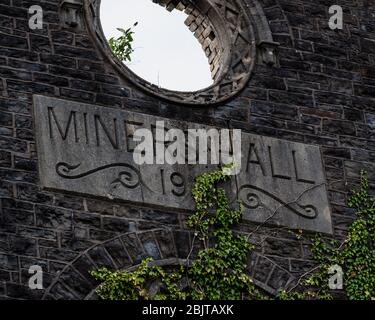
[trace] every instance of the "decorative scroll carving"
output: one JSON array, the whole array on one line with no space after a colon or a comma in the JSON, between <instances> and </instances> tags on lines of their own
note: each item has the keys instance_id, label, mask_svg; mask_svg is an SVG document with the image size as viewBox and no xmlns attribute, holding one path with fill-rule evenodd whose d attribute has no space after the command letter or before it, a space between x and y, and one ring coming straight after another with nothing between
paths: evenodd
<instances>
[{"instance_id":1,"label":"decorative scroll carving","mask_svg":"<svg viewBox=\"0 0 375 320\"><path fill-rule=\"evenodd\" d=\"M191 192L195 176L218 168L213 164L191 165L187 162L173 165L157 164L156 160L149 164L138 165L134 159L134 151L137 145L133 138L135 123L137 128L152 131L158 121L164 121L166 128L195 128L197 124L180 121L174 121L149 115L41 96L34 96L34 110L40 182L41 186L48 189L87 195L171 210L189 211L195 207ZM266 223L298 229L332 233L332 225L323 166L319 147L250 134L243 132L241 136L241 157L239 158L240 172L230 180L226 186L230 200L234 204L238 197L244 204L244 220L260 223ZM199 124L200 129L209 130L214 128Z\"/></svg>"},{"instance_id":2,"label":"decorative scroll carving","mask_svg":"<svg viewBox=\"0 0 375 320\"><path fill-rule=\"evenodd\" d=\"M98 172L111 168L119 167L123 167L128 168L135 172L139 171L134 167L128 164L124 163L116 163L110 164L93 169L79 174L72 174L72 172L80 167L81 167L81 163L76 165L70 165L66 163L60 162L56 165L56 173L61 177L67 179L77 179L89 176Z\"/></svg>"},{"instance_id":3,"label":"decorative scroll carving","mask_svg":"<svg viewBox=\"0 0 375 320\"><path fill-rule=\"evenodd\" d=\"M281 206L286 208L295 214L304 218L309 219L315 219L318 214L317 210L314 206L310 205L304 205L297 203L299 202L289 204L284 201L270 192L267 191L252 185L245 185L240 188L239 194L239 199L243 202L244 206L250 209L256 209L262 207L272 212L271 207L276 207L276 208Z\"/></svg>"},{"instance_id":4,"label":"decorative scroll carving","mask_svg":"<svg viewBox=\"0 0 375 320\"><path fill-rule=\"evenodd\" d=\"M121 171L118 176L111 184L112 188L119 184L126 188L133 189L137 188L141 184L150 191L152 191L141 178L141 175L138 169L131 165L126 163L115 163L102 166L77 174L73 172L81 167L81 163L75 165L71 165L63 162L59 162L56 166L56 172L59 177L66 179L73 180L80 179L86 177L108 169L117 168L122 168L127 171Z\"/></svg>"}]
</instances>

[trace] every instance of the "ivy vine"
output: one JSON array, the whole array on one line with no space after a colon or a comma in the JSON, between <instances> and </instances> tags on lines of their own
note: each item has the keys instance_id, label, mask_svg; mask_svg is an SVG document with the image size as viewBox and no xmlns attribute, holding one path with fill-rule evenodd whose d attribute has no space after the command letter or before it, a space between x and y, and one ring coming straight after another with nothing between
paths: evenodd
<instances>
[{"instance_id":1,"label":"ivy vine","mask_svg":"<svg viewBox=\"0 0 375 320\"><path fill-rule=\"evenodd\" d=\"M150 258L145 259L135 271L113 271L103 268L90 273L101 283L96 292L100 298L107 300L179 300L194 299L217 300L266 299L256 288L247 273L247 257L253 247L245 238L233 232L231 228L240 221L243 209L240 203L238 209L231 209L226 193L220 185L228 180L229 176L225 174L229 166L197 177L192 192L196 205L196 211L187 219L187 224L194 232L194 241L200 241L202 248L197 254L193 262L189 263L192 251L186 259L188 263L177 270L169 271L159 266ZM317 234L311 241L311 251L318 266L303 275L293 289L279 291L277 298L283 300L308 299L333 299L332 291L329 287L330 271L331 266L340 266L343 271L344 292L349 300L375 300L375 198L370 196L366 173L362 171L359 189L353 192L347 204L356 211L357 219L349 226L347 239L340 244L335 240L327 240ZM153 290L156 282L158 290Z\"/></svg>"},{"instance_id":2,"label":"ivy vine","mask_svg":"<svg viewBox=\"0 0 375 320\"><path fill-rule=\"evenodd\" d=\"M95 279L102 283L97 290L99 297L105 300L182 300L186 298L184 292L178 287L177 283L181 278L181 274L177 273L178 272L169 273L163 270L160 266L152 265L152 258L148 258L143 260L138 268L132 272L125 271L113 272L106 268L102 268L96 271L91 272ZM155 282L163 286L163 290L154 294L150 291L151 286Z\"/></svg>"},{"instance_id":3,"label":"ivy vine","mask_svg":"<svg viewBox=\"0 0 375 320\"><path fill-rule=\"evenodd\" d=\"M159 266L153 265L150 258L143 261L137 270L133 272L125 271L118 271L112 272L105 268L90 273L101 283L97 290L98 297L109 300L155 299L182 300L189 299L200 300L204 299L211 300L237 300L246 298L262 298L261 294L257 291L251 279L246 272L248 254L253 247L244 237L236 234L231 230L232 226L240 221L242 214L242 205L236 210L231 209L225 191L218 185L228 180L229 176L225 174L228 170L228 166L213 172L204 174L196 178L192 194L196 204L196 211L187 219L187 225L194 230L194 241L200 241L203 247L191 264L173 272L167 272ZM159 282L160 290L155 294L150 293L150 287L155 281ZM189 261L191 252L186 260Z\"/></svg>"},{"instance_id":4,"label":"ivy vine","mask_svg":"<svg viewBox=\"0 0 375 320\"><path fill-rule=\"evenodd\" d=\"M341 244L334 240L327 241L317 235L312 242L312 251L314 258L319 264L301 283L302 287L295 290L281 291L279 295L279 299L333 299L332 292L329 287L329 280L332 276L329 271L332 266L339 266L343 272L343 276L344 292L349 300L375 300L375 198L370 196L368 182L366 173L362 171L361 176L359 189L352 192L348 202L349 207L356 211L357 219L349 226L347 239Z\"/></svg>"}]
</instances>

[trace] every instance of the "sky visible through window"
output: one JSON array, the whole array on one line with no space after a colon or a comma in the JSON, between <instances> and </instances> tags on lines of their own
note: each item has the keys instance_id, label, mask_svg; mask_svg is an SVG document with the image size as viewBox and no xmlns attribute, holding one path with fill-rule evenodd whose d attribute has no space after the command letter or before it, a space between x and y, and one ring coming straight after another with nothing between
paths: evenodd
<instances>
[{"instance_id":1,"label":"sky visible through window","mask_svg":"<svg viewBox=\"0 0 375 320\"><path fill-rule=\"evenodd\" d=\"M131 70L144 79L166 89L181 91L194 91L205 88L211 85L213 81L211 77L208 61L199 42L184 23L187 15L177 10L170 12L149 0L103 0L101 4L101 21L106 38L119 36L120 32L115 29L119 27L126 29L138 21L138 25L134 29L135 33L133 47L135 51L132 55L132 62L125 63Z\"/></svg>"}]
</instances>

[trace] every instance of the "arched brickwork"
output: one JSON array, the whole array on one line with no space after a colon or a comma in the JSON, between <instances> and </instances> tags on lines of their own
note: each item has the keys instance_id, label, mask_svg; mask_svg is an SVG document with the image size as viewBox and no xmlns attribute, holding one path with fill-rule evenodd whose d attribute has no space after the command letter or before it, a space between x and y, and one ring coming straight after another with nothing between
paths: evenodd
<instances>
[{"instance_id":1,"label":"arched brickwork","mask_svg":"<svg viewBox=\"0 0 375 320\"><path fill-rule=\"evenodd\" d=\"M185 22L186 25L200 43L208 59L211 69L212 77L215 81L219 77L221 65L223 62L223 56L226 51L224 44L225 39L219 39L218 31L216 29L208 16L210 9L210 7L202 1L199 6L198 0L194 5L192 2L184 0L173 1L165 0L155 0L154 2L165 8L169 11L178 10L185 12L188 16ZM201 6L201 10L197 9Z\"/></svg>"},{"instance_id":2,"label":"arched brickwork","mask_svg":"<svg viewBox=\"0 0 375 320\"><path fill-rule=\"evenodd\" d=\"M144 92L120 75L106 59L83 25L84 17L66 28L59 25L61 1L43 1L45 12L45 29L32 31L28 29L28 2L5 1L1 2L0 59L0 274L0 299L39 299L41 292L28 290L28 266L37 264L43 267L47 290L44 299L77 299L87 297L95 286L84 273L90 268L101 264L100 252L104 251L104 240L110 242L131 229L140 230L169 227L173 230L182 230L185 216L179 212L140 209L132 205L45 190L39 187L32 114L32 95L39 94L114 108L213 125L227 126L266 136L317 145L321 150L331 206L335 239L341 242L345 239L348 225L356 215L346 205L348 191L358 184L360 169L367 169L372 194L375 186L374 165L375 91L374 78L375 52L373 15L375 8L371 1L337 1L343 6L346 18L343 31L330 31L327 24L329 2L308 0L259 0L266 23L274 41L279 43L278 67L268 65L260 59L256 61L250 81L237 96L214 107L194 108L172 102ZM252 234L260 248L249 259L249 271L256 284L271 293L277 286L292 285L298 277L315 267L306 237L297 238L288 230L242 224L241 231ZM63 283L71 284L69 269L73 267L71 277L80 281L85 289L82 293L64 287ZM187 250L185 237L175 240L177 250ZM256 5L254 0L243 0L250 10ZM74 2L81 8L83 1L63 1ZM186 252L179 252L177 257L186 257ZM182 231L170 231L177 237ZM120 252L126 250L121 242Z\"/></svg>"},{"instance_id":3,"label":"arched brickwork","mask_svg":"<svg viewBox=\"0 0 375 320\"><path fill-rule=\"evenodd\" d=\"M126 270L136 268L142 260L147 257L152 257L157 265L164 266L171 266L175 265L186 264L186 259L189 254L193 258L198 248L196 247L191 251L191 245L187 242L181 243L177 249L174 241L182 236L186 238L186 231L174 231L166 229L154 229L145 231L132 232L120 235L93 246L85 250L79 254L58 273L44 293L43 299L64 299L68 298L73 299L96 299L95 290L98 284L89 273L90 270L95 270L101 267L106 267L112 270ZM258 253L254 252L249 256L248 265L249 275L257 286L272 295L276 294L276 291L281 288L286 288L295 282L295 277L287 270L270 259Z\"/></svg>"},{"instance_id":4,"label":"arched brickwork","mask_svg":"<svg viewBox=\"0 0 375 320\"><path fill-rule=\"evenodd\" d=\"M207 88L194 92L178 92L160 88L139 77L135 74L120 61L112 53L104 36L100 21L100 0L85 0L86 23L92 37L98 47L120 75L148 93L169 101L186 105L193 105L206 106L221 103L238 94L246 85L251 77L251 73L256 61L258 46L262 56L266 56L275 49L271 32L262 8L256 0L246 4L241 0L230 1L218 0L213 1L209 0L190 1L186 0L167 0L153 1L170 11L177 9L185 12L188 16L186 24L201 44L210 65L214 84Z\"/></svg>"},{"instance_id":5,"label":"arched brickwork","mask_svg":"<svg viewBox=\"0 0 375 320\"><path fill-rule=\"evenodd\" d=\"M174 259L179 259L179 254L183 248L176 249L174 238L176 232L164 229L155 229L146 231L132 232L120 235L91 247L77 255L77 257L64 267L53 280L51 284L44 294L43 299L57 299L60 297L70 297L74 299L85 299L92 295L93 290L97 287L97 283L88 272L94 270L101 267L106 267L112 270L124 270L137 265L146 257L151 257L156 261Z\"/></svg>"}]
</instances>

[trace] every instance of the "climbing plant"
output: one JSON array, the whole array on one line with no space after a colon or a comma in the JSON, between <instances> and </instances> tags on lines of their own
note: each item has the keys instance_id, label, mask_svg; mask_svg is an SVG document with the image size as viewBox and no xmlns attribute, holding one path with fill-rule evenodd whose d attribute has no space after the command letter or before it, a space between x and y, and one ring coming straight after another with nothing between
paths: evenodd
<instances>
[{"instance_id":1,"label":"climbing plant","mask_svg":"<svg viewBox=\"0 0 375 320\"><path fill-rule=\"evenodd\" d=\"M230 208L228 199L224 189L218 187L218 183L227 181L230 177L225 174L227 167L223 169L199 176L194 187L192 192L196 205L196 211L187 221L188 226L195 230L195 234L199 240L203 242L204 249L199 252L197 258L188 271L189 276L193 289L190 294L193 299L206 299L210 300L225 299L241 299L245 294L249 297L260 296L246 272L247 258L250 251L253 247L243 236L236 235L231 229L232 226L240 221L242 214L242 205L237 211Z\"/></svg>"},{"instance_id":2,"label":"climbing plant","mask_svg":"<svg viewBox=\"0 0 375 320\"><path fill-rule=\"evenodd\" d=\"M301 283L302 287L297 290L282 291L279 295L279 299L333 299L329 286L329 280L332 276L329 271L332 266L338 266L342 268L343 272L343 277L344 291L348 299L355 300L375 300L375 198L370 196L368 189L368 180L365 172L362 172L359 189L352 192L348 202L349 207L355 210L357 216L355 221L349 226L347 239L339 245L335 240L325 241L321 236L316 236L312 242L312 252L315 259L319 264L318 267L314 268Z\"/></svg>"},{"instance_id":3,"label":"climbing plant","mask_svg":"<svg viewBox=\"0 0 375 320\"><path fill-rule=\"evenodd\" d=\"M121 32L121 36L117 38L111 37L108 41L110 47L114 54L122 61L126 62L126 61L130 62L131 60L131 55L134 51L132 44L134 40L133 36L134 32L132 28L125 29L119 28L116 29ZM132 26L134 27L138 25L138 21Z\"/></svg>"},{"instance_id":4,"label":"climbing plant","mask_svg":"<svg viewBox=\"0 0 375 320\"><path fill-rule=\"evenodd\" d=\"M105 268L90 272L101 283L97 290L99 297L112 300L153 299L183 300L188 299L226 300L247 298L260 299L266 298L255 287L246 272L247 256L253 248L244 237L233 232L231 227L240 221L242 213L242 206L235 210L231 209L226 193L219 185L230 179L225 173L228 167L197 177L192 193L197 208L187 221L187 225L194 230L194 241L200 241L202 249L198 251L193 262L189 263L191 252L187 258L187 266L182 266L178 271L168 272L153 262L151 258L145 259L135 271L111 271ZM359 190L353 191L347 204L356 211L357 219L349 226L347 239L340 244L333 240L327 240L318 235L312 239L311 250L314 258L319 265L303 275L293 289L279 291L278 299L333 299L332 292L329 287L331 266L339 266L343 271L344 289L348 299L358 300L375 299L375 198L370 196L366 174L362 172ZM151 290L155 282L160 290Z\"/></svg>"},{"instance_id":5,"label":"climbing plant","mask_svg":"<svg viewBox=\"0 0 375 320\"><path fill-rule=\"evenodd\" d=\"M248 298L262 298L261 294L257 291L246 271L247 257L253 246L244 237L236 234L231 230L232 226L240 221L242 214L242 208L240 204L238 209L231 210L227 196L223 188L219 187L220 183L226 182L230 177L224 173L229 169L227 166L213 172L204 174L196 178L192 194L196 204L196 211L187 219L187 225L194 230L194 241L200 241L202 248L197 254L193 262L174 272L167 272L158 266L152 265L152 259L145 259L136 271L120 271L112 272L105 268L90 273L101 283L97 290L97 294L103 299L116 300L145 299L176 299L180 300L191 299L226 300ZM159 281L161 290L155 294L150 293L150 284ZM185 259L189 262L191 254Z\"/></svg>"},{"instance_id":6,"label":"climbing plant","mask_svg":"<svg viewBox=\"0 0 375 320\"><path fill-rule=\"evenodd\" d=\"M179 279L181 279L181 275L176 272L171 273L165 272L160 266L152 265L152 258L148 258L143 260L138 268L132 272L122 271L124 272L112 272L105 268L102 268L96 271L92 271L91 274L99 281L103 284L97 289L97 293L103 300L152 300L150 299L159 300L181 300L185 298L184 292L179 289L177 285ZM150 286L156 282L163 286L163 292L157 292L153 295L150 291Z\"/></svg>"}]
</instances>

